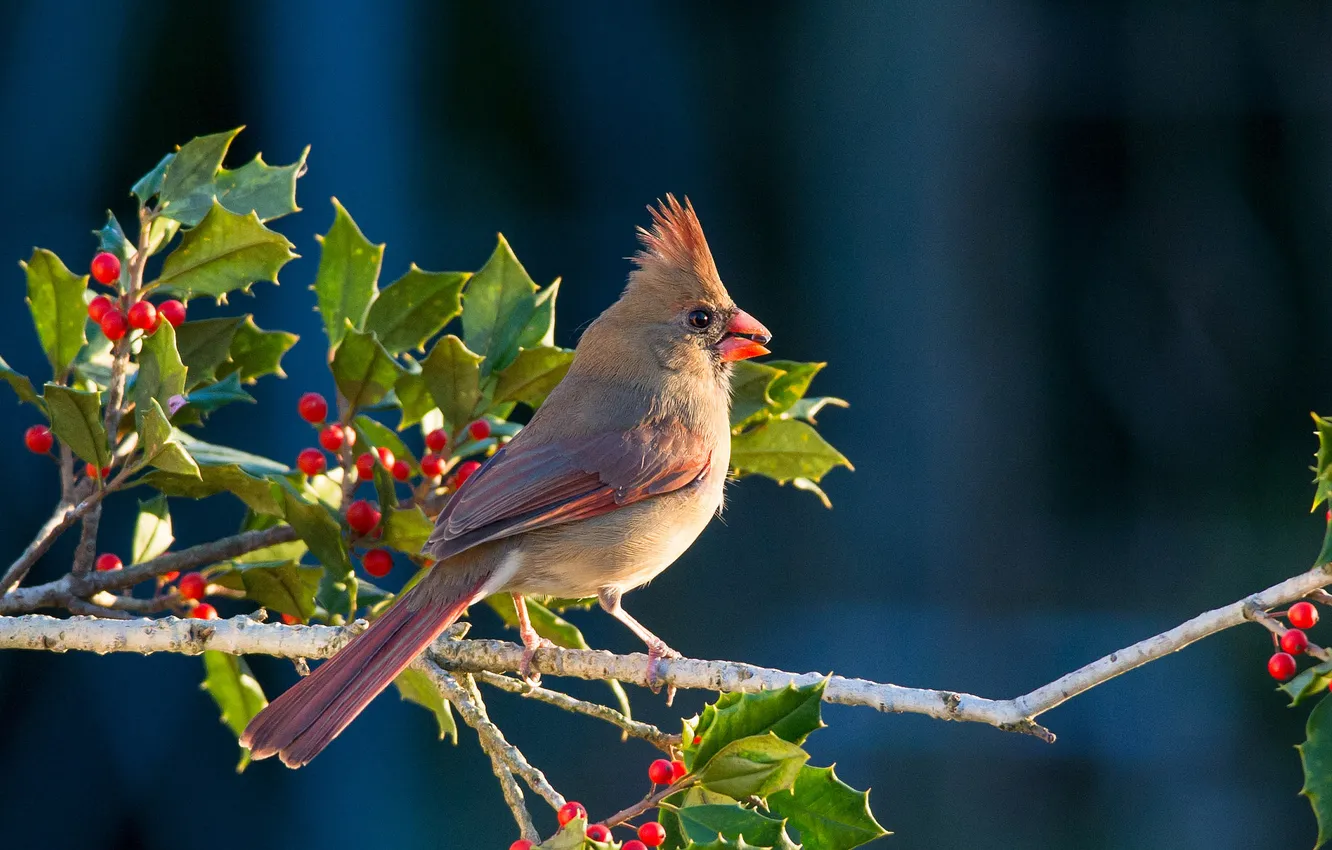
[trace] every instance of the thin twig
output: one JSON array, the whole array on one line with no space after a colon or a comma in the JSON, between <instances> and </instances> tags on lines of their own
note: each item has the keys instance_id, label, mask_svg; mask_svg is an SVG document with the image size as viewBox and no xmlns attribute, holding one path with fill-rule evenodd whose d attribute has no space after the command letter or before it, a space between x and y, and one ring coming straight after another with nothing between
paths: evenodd
<instances>
[{"instance_id":1,"label":"thin twig","mask_svg":"<svg viewBox=\"0 0 1332 850\"><path fill-rule=\"evenodd\" d=\"M21 582L31 568L60 536L86 513L98 504L112 490L106 488L94 490L76 505L60 505L18 559L13 562L0 580L0 613L5 613L4 604L12 595L11 590Z\"/></svg>"},{"instance_id":2,"label":"thin twig","mask_svg":"<svg viewBox=\"0 0 1332 850\"><path fill-rule=\"evenodd\" d=\"M611 723L631 735L643 739L669 755L681 743L680 735L671 735L652 725L631 719L615 709L596 703L578 699L561 692L529 684L516 678L486 671L479 671L474 674L477 679L491 686L535 700L555 706L564 710L592 717Z\"/></svg>"},{"instance_id":3,"label":"thin twig","mask_svg":"<svg viewBox=\"0 0 1332 850\"><path fill-rule=\"evenodd\" d=\"M1279 645L1279 639L1291 630L1276 617L1265 611L1257 609L1245 609L1246 618L1258 623L1271 632ZM1303 653L1323 661L1332 660L1332 654L1325 649L1315 644L1309 643Z\"/></svg>"},{"instance_id":4,"label":"thin twig","mask_svg":"<svg viewBox=\"0 0 1332 850\"><path fill-rule=\"evenodd\" d=\"M696 783L698 779L691 775L687 775L674 783L659 789L633 805L607 818L603 823L609 828L613 828L653 809L668 797Z\"/></svg>"}]
</instances>

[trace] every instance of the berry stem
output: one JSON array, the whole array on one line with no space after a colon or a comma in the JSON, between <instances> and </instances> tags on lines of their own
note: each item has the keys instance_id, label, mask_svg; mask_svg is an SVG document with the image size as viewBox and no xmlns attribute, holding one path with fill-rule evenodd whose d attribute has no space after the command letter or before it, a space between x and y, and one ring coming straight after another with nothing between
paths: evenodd
<instances>
[{"instance_id":1,"label":"berry stem","mask_svg":"<svg viewBox=\"0 0 1332 850\"><path fill-rule=\"evenodd\" d=\"M606 819L602 822L608 827L614 827L625 823L630 820L655 808L668 797L697 783L697 776L689 774L672 784L647 795L644 799Z\"/></svg>"},{"instance_id":2,"label":"berry stem","mask_svg":"<svg viewBox=\"0 0 1332 850\"><path fill-rule=\"evenodd\" d=\"M1288 626L1281 622L1274 613L1255 608L1246 607L1245 616L1268 629L1273 634L1274 646L1280 650L1280 638L1290 630ZM1332 652L1310 642L1303 653L1323 661L1332 661Z\"/></svg>"}]
</instances>

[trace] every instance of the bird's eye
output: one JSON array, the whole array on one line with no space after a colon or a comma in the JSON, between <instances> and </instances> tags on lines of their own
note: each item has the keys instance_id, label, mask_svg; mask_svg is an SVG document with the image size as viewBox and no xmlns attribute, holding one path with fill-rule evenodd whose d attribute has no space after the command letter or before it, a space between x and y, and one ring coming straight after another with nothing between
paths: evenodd
<instances>
[{"instance_id":1,"label":"bird's eye","mask_svg":"<svg viewBox=\"0 0 1332 850\"><path fill-rule=\"evenodd\" d=\"M695 309L688 314L687 319L690 326L700 330L705 329L710 325L712 318L711 313L703 309Z\"/></svg>"}]
</instances>

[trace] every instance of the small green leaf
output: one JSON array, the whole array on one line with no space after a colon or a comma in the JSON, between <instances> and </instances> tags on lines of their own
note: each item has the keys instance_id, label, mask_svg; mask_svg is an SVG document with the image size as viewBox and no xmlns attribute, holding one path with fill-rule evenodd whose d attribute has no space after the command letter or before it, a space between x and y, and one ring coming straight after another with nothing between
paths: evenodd
<instances>
[{"instance_id":1,"label":"small green leaf","mask_svg":"<svg viewBox=\"0 0 1332 850\"><path fill-rule=\"evenodd\" d=\"M180 223L172 219L158 216L152 219L149 228L149 237L147 251L150 256L154 256L170 244L179 231Z\"/></svg>"},{"instance_id":2,"label":"small green leaf","mask_svg":"<svg viewBox=\"0 0 1332 850\"><path fill-rule=\"evenodd\" d=\"M158 402L150 398L139 412L138 423L143 462L169 473L174 473L195 479L202 483L199 467L181 444L174 439L172 427Z\"/></svg>"},{"instance_id":3,"label":"small green leaf","mask_svg":"<svg viewBox=\"0 0 1332 850\"><path fill-rule=\"evenodd\" d=\"M127 238L119 222L109 209L107 215L107 221L102 228L92 231L98 242L98 249L115 255L123 261L127 261L137 253L135 247Z\"/></svg>"},{"instance_id":4,"label":"small green leaf","mask_svg":"<svg viewBox=\"0 0 1332 850\"><path fill-rule=\"evenodd\" d=\"M226 317L184 322L175 331L180 359L188 370L187 390L215 379L217 371L228 359L236 333L248 317Z\"/></svg>"},{"instance_id":5,"label":"small green leaf","mask_svg":"<svg viewBox=\"0 0 1332 850\"><path fill-rule=\"evenodd\" d=\"M850 406L845 400L834 397L813 397L799 399L783 414L783 418L795 419L807 422L811 424L816 424L816 416L827 406L833 406L841 408L846 408Z\"/></svg>"},{"instance_id":6,"label":"small green leaf","mask_svg":"<svg viewBox=\"0 0 1332 850\"><path fill-rule=\"evenodd\" d=\"M268 704L260 686L243 658L218 651L206 651L204 655L205 677L202 687L210 693L221 713L221 720L239 738L251 720ZM240 760L236 769L238 773L243 771L250 761L250 752L242 747Z\"/></svg>"},{"instance_id":7,"label":"small green leaf","mask_svg":"<svg viewBox=\"0 0 1332 850\"><path fill-rule=\"evenodd\" d=\"M832 767L820 768L806 765L801 768L792 788L772 795L767 800L768 807L773 813L786 818L799 833L800 840L805 846L830 850L849 850L889 834L875 819L869 807L868 792L857 791L837 778Z\"/></svg>"},{"instance_id":8,"label":"small green leaf","mask_svg":"<svg viewBox=\"0 0 1332 850\"><path fill-rule=\"evenodd\" d=\"M750 693L730 693L721 695L716 702L705 706L693 734L702 739L698 745L686 740L684 751L686 766L694 770L706 765L711 758L730 742L742 738L771 733L794 744L802 744L810 733L824 726L821 717L821 701L826 685L826 679L797 688L793 686Z\"/></svg>"},{"instance_id":9,"label":"small green leaf","mask_svg":"<svg viewBox=\"0 0 1332 850\"><path fill-rule=\"evenodd\" d=\"M738 739L724 746L697 771L699 781L707 790L739 800L754 796L765 797L791 787L809 754L798 746L769 733Z\"/></svg>"},{"instance_id":10,"label":"small green leaf","mask_svg":"<svg viewBox=\"0 0 1332 850\"><path fill-rule=\"evenodd\" d=\"M726 804L683 805L674 815L678 820L683 835L688 841L703 842L715 840L719 837L733 841L742 838L756 846L794 850L796 846L785 832L785 820L770 818L752 809L748 809L734 803Z\"/></svg>"},{"instance_id":11,"label":"small green leaf","mask_svg":"<svg viewBox=\"0 0 1332 850\"><path fill-rule=\"evenodd\" d=\"M774 406L774 402L767 389L783 374L782 370L766 364L749 361L741 361L734 364L731 379L732 395L730 421L733 429L742 427L755 417Z\"/></svg>"},{"instance_id":12,"label":"small green leaf","mask_svg":"<svg viewBox=\"0 0 1332 850\"><path fill-rule=\"evenodd\" d=\"M1297 747L1301 757L1305 780L1300 794L1308 798L1318 823L1318 834L1315 850L1332 838L1332 716L1332 700L1324 698L1314 707L1307 721L1305 742Z\"/></svg>"},{"instance_id":13,"label":"small green leaf","mask_svg":"<svg viewBox=\"0 0 1332 850\"><path fill-rule=\"evenodd\" d=\"M1326 419L1315 413L1310 413L1316 425L1316 433L1319 444L1316 456L1316 464L1312 468L1316 475L1315 481L1317 485L1316 493L1311 511L1317 509L1320 504L1327 500L1332 492L1332 420Z\"/></svg>"},{"instance_id":14,"label":"small green leaf","mask_svg":"<svg viewBox=\"0 0 1332 850\"><path fill-rule=\"evenodd\" d=\"M169 496L200 499L222 492L228 492L236 496L251 509L262 514L281 515L281 508L274 497L270 481L266 478L250 474L235 463L201 465L198 466L198 476L160 470L153 471L137 479L136 483L154 488Z\"/></svg>"},{"instance_id":15,"label":"small green leaf","mask_svg":"<svg viewBox=\"0 0 1332 850\"><path fill-rule=\"evenodd\" d=\"M535 310L519 338L519 345L524 348L554 347L555 305L561 282L558 277L546 288L538 291L535 297Z\"/></svg>"},{"instance_id":16,"label":"small green leaf","mask_svg":"<svg viewBox=\"0 0 1332 850\"><path fill-rule=\"evenodd\" d=\"M136 415L141 417L151 401L156 400L163 410L171 409L170 399L184 394L187 378L187 371L176 345L175 329L168 322L162 322L156 332L144 339L138 358L139 366L131 395L135 403Z\"/></svg>"},{"instance_id":17,"label":"small green leaf","mask_svg":"<svg viewBox=\"0 0 1332 850\"><path fill-rule=\"evenodd\" d=\"M210 466L233 465L253 476L279 476L289 474L292 470L285 465L274 460L228 447L206 442L179 430L175 430L172 437L180 442L201 466Z\"/></svg>"},{"instance_id":18,"label":"small green leaf","mask_svg":"<svg viewBox=\"0 0 1332 850\"><path fill-rule=\"evenodd\" d=\"M57 439L69 446L78 457L101 468L110 466L111 457L102 418L101 393L79 391L48 382L44 389L45 404L50 417L52 431Z\"/></svg>"},{"instance_id":19,"label":"small green leaf","mask_svg":"<svg viewBox=\"0 0 1332 850\"><path fill-rule=\"evenodd\" d=\"M282 331L264 331L255 324L252 316L247 315L237 330L231 344L229 354L230 361L220 367L219 373L223 375L238 372L243 383L253 383L259 378L271 374L285 379L286 374L281 367L282 356L298 342L298 335Z\"/></svg>"},{"instance_id":20,"label":"small green leaf","mask_svg":"<svg viewBox=\"0 0 1332 850\"><path fill-rule=\"evenodd\" d=\"M139 504L139 513L136 519L133 535L131 551L133 564L138 564L152 559L166 552L174 541L172 522L168 509L166 497L159 495Z\"/></svg>"},{"instance_id":21,"label":"small green leaf","mask_svg":"<svg viewBox=\"0 0 1332 850\"><path fill-rule=\"evenodd\" d=\"M513 363L499 373L494 402L499 403L510 401L523 403L534 409L538 408L553 389L564 377L573 361L574 352L564 349L548 347L541 347L522 350Z\"/></svg>"},{"instance_id":22,"label":"small green leaf","mask_svg":"<svg viewBox=\"0 0 1332 850\"><path fill-rule=\"evenodd\" d=\"M415 474L419 474L419 462L410 450L394 430L365 415L360 415L355 417L352 423L361 438L373 448L388 448L396 458L405 461Z\"/></svg>"},{"instance_id":23,"label":"small green leaf","mask_svg":"<svg viewBox=\"0 0 1332 850\"><path fill-rule=\"evenodd\" d=\"M150 200L160 192L165 173L175 157L175 153L168 153L151 170L136 182L132 188L132 192L138 199L141 207L147 205Z\"/></svg>"},{"instance_id":24,"label":"small green leaf","mask_svg":"<svg viewBox=\"0 0 1332 850\"><path fill-rule=\"evenodd\" d=\"M321 243L321 257L314 284L319 309L332 347L342 340L348 325L358 330L363 327L370 305L376 294L376 286L383 258L384 244L374 245L365 237L342 205L334 197L335 219L327 234L315 237Z\"/></svg>"},{"instance_id":25,"label":"small green leaf","mask_svg":"<svg viewBox=\"0 0 1332 850\"><path fill-rule=\"evenodd\" d=\"M335 351L331 367L336 384L353 411L376 404L388 394L404 371L372 334L349 329Z\"/></svg>"},{"instance_id":26,"label":"small green leaf","mask_svg":"<svg viewBox=\"0 0 1332 850\"><path fill-rule=\"evenodd\" d=\"M56 376L62 375L86 343L85 322L87 315L84 299L87 277L73 274L53 252L36 248L28 261L19 263L26 273L27 287L27 301L39 339Z\"/></svg>"},{"instance_id":27,"label":"small green leaf","mask_svg":"<svg viewBox=\"0 0 1332 850\"><path fill-rule=\"evenodd\" d=\"M239 127L233 130L195 138L183 145L169 161L164 160L165 167L158 191L159 201L158 208L161 214L190 226L197 225L214 203L215 195L214 180L231 143L243 128Z\"/></svg>"},{"instance_id":28,"label":"small green leaf","mask_svg":"<svg viewBox=\"0 0 1332 850\"><path fill-rule=\"evenodd\" d=\"M458 743L458 732L449 704L425 674L413 668L407 668L394 681L402 699L420 705L433 713L439 730L439 739L451 738L454 745Z\"/></svg>"},{"instance_id":29,"label":"small green leaf","mask_svg":"<svg viewBox=\"0 0 1332 850\"><path fill-rule=\"evenodd\" d=\"M824 440L816 430L804 422L784 419L770 421L766 425L732 437L731 465L738 475L759 474L783 483L795 478L806 478L816 482L837 465L853 468L844 456Z\"/></svg>"},{"instance_id":30,"label":"small green leaf","mask_svg":"<svg viewBox=\"0 0 1332 850\"><path fill-rule=\"evenodd\" d=\"M421 552L434 528L434 522L426 517L420 507L414 506L406 509L392 508L385 513L383 540L385 545L414 556Z\"/></svg>"},{"instance_id":31,"label":"small green leaf","mask_svg":"<svg viewBox=\"0 0 1332 850\"><path fill-rule=\"evenodd\" d=\"M244 592L246 597L267 609L300 617L304 621L308 621L315 612L315 597L323 572L319 567L303 566L292 560L276 560L272 561L236 562L232 569L214 576L212 581L226 587Z\"/></svg>"},{"instance_id":32,"label":"small green leaf","mask_svg":"<svg viewBox=\"0 0 1332 850\"><path fill-rule=\"evenodd\" d=\"M253 211L261 221L270 221L301 210L296 201L296 181L306 172L306 162L310 149L308 145L293 164L282 166L268 166L259 153L252 160L236 170L220 169L214 182L214 191L219 202L230 211L244 214Z\"/></svg>"},{"instance_id":33,"label":"small green leaf","mask_svg":"<svg viewBox=\"0 0 1332 850\"><path fill-rule=\"evenodd\" d=\"M463 317L464 338L468 349L485 358L481 367L482 379L505 368L517 357L520 343L536 311L536 286L501 234L496 249L485 265L469 282L466 290Z\"/></svg>"},{"instance_id":34,"label":"small green leaf","mask_svg":"<svg viewBox=\"0 0 1332 850\"><path fill-rule=\"evenodd\" d=\"M210 294L220 303L225 302L227 294L237 289L247 292L253 283L260 281L277 282L279 269L296 256L291 250L292 246L284 236L265 227L253 212L244 215L231 212L215 202L198 226L186 231L179 246L165 258L156 287L187 299Z\"/></svg>"},{"instance_id":35,"label":"small green leaf","mask_svg":"<svg viewBox=\"0 0 1332 850\"><path fill-rule=\"evenodd\" d=\"M374 333L389 352L395 354L412 349L422 348L427 340L443 329L446 324L461 313L461 290L471 274L456 272L431 272L423 270L412 264L404 276L381 291L370 306L364 328Z\"/></svg>"},{"instance_id":36,"label":"small green leaf","mask_svg":"<svg viewBox=\"0 0 1332 850\"><path fill-rule=\"evenodd\" d=\"M471 350L457 337L451 334L439 339L422 365L422 378L437 407L442 411L449 433L455 433L474 418L485 407L480 383L482 358Z\"/></svg>"},{"instance_id":37,"label":"small green leaf","mask_svg":"<svg viewBox=\"0 0 1332 850\"><path fill-rule=\"evenodd\" d=\"M20 402L26 402L41 407L41 403L29 379L13 370L4 360L0 357L0 379L8 383L14 391Z\"/></svg>"},{"instance_id":38,"label":"small green leaf","mask_svg":"<svg viewBox=\"0 0 1332 850\"><path fill-rule=\"evenodd\" d=\"M317 595L317 602L336 619L340 617L343 622L350 622L357 606L355 577L339 522L322 504L306 502L285 482L281 489L285 517L296 533L307 545L311 554L320 561L324 568Z\"/></svg>"},{"instance_id":39,"label":"small green leaf","mask_svg":"<svg viewBox=\"0 0 1332 850\"><path fill-rule=\"evenodd\" d=\"M1280 690L1284 692L1291 698L1290 707L1293 707L1312 697L1321 696L1328 691L1329 684L1332 684L1332 661L1328 661L1306 668L1293 678L1279 686Z\"/></svg>"},{"instance_id":40,"label":"small green leaf","mask_svg":"<svg viewBox=\"0 0 1332 850\"><path fill-rule=\"evenodd\" d=\"M196 390L187 395L188 409L202 415L206 415L227 404L235 402L256 403L255 399L241 388L239 374L231 373L225 378L217 382Z\"/></svg>"},{"instance_id":41,"label":"small green leaf","mask_svg":"<svg viewBox=\"0 0 1332 850\"><path fill-rule=\"evenodd\" d=\"M827 364L822 362L799 362L778 360L766 362L770 366L783 371L768 388L768 395L772 398L774 406L772 413L776 415L787 411L799 400L803 398L814 378Z\"/></svg>"}]
</instances>

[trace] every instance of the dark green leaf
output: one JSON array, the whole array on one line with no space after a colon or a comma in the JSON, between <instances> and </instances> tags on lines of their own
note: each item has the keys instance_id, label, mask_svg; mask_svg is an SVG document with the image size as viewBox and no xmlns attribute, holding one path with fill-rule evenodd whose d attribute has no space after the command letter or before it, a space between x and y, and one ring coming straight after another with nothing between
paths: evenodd
<instances>
[{"instance_id":1,"label":"dark green leaf","mask_svg":"<svg viewBox=\"0 0 1332 850\"><path fill-rule=\"evenodd\" d=\"M303 541L295 540L290 542L277 544L249 552L232 559L235 563L253 563L265 561L300 561L308 549ZM282 521L280 517L270 514L259 513L248 509L240 528L241 531L251 531L264 530L278 526Z\"/></svg>"},{"instance_id":2,"label":"dark green leaf","mask_svg":"<svg viewBox=\"0 0 1332 850\"><path fill-rule=\"evenodd\" d=\"M187 397L189 408L201 414L208 414L227 404L235 402L256 403L256 400L241 388L239 374L233 373L222 380L189 393Z\"/></svg>"},{"instance_id":3,"label":"dark green leaf","mask_svg":"<svg viewBox=\"0 0 1332 850\"><path fill-rule=\"evenodd\" d=\"M721 695L715 703L705 706L693 734L703 740L696 746L689 739L684 746L685 763L692 770L704 766L715 754L732 741L742 738L773 733L784 740L797 744L803 743L810 733L822 727L821 702L826 685L826 679L797 688L793 686L750 693L730 693Z\"/></svg>"},{"instance_id":4,"label":"dark green leaf","mask_svg":"<svg viewBox=\"0 0 1332 850\"><path fill-rule=\"evenodd\" d=\"M53 252L36 248L28 261L19 263L26 273L27 287L27 301L40 342L52 366L54 375L60 376L73 361L86 342L85 332L86 308L84 299L87 277L73 274Z\"/></svg>"},{"instance_id":5,"label":"dark green leaf","mask_svg":"<svg viewBox=\"0 0 1332 850\"><path fill-rule=\"evenodd\" d=\"M285 465L271 459L223 446L206 442L177 429L172 435L201 466L234 465L251 475L258 476L277 476L289 474L292 470ZM264 513L272 513L268 511L260 511Z\"/></svg>"},{"instance_id":6,"label":"dark green leaf","mask_svg":"<svg viewBox=\"0 0 1332 850\"><path fill-rule=\"evenodd\" d=\"M284 501L284 514L288 522L324 567L323 577L318 587L317 602L337 620L350 623L357 605L355 577L339 522L323 505L305 501L289 486L283 486L281 490Z\"/></svg>"},{"instance_id":7,"label":"dark green leaf","mask_svg":"<svg viewBox=\"0 0 1332 850\"><path fill-rule=\"evenodd\" d=\"M179 246L166 257L156 286L162 291L177 294L186 299L203 295L213 295L219 303L225 302L227 293L237 289L248 292L251 285L259 280L277 282L279 269L296 256L285 237L265 227L254 213L236 214L215 203L202 221L184 234Z\"/></svg>"},{"instance_id":8,"label":"dark green leaf","mask_svg":"<svg viewBox=\"0 0 1332 850\"><path fill-rule=\"evenodd\" d=\"M144 462L166 472L182 475L202 483L199 467L180 443L174 439L174 433L166 415L156 399L149 399L139 413L137 425Z\"/></svg>"},{"instance_id":9,"label":"dark green leaf","mask_svg":"<svg viewBox=\"0 0 1332 850\"><path fill-rule=\"evenodd\" d=\"M162 322L160 326L152 335L145 338L138 357L139 369L130 394L135 403L136 415L141 417L151 401L156 400L164 411L172 409L171 399L184 394L187 378L187 371L176 346L175 330L168 322Z\"/></svg>"},{"instance_id":10,"label":"dark green leaf","mask_svg":"<svg viewBox=\"0 0 1332 850\"><path fill-rule=\"evenodd\" d=\"M296 201L296 181L306 172L306 162L310 149L308 145L301 153L297 161L287 166L268 166L260 154L237 170L220 169L214 182L214 191L219 202L230 211L244 214L253 211L261 221L269 221L301 210Z\"/></svg>"},{"instance_id":11,"label":"dark green leaf","mask_svg":"<svg viewBox=\"0 0 1332 850\"><path fill-rule=\"evenodd\" d=\"M1308 719L1306 729L1306 741L1297 747L1301 757L1305 780L1300 794L1308 798L1318 823L1318 834L1315 850L1332 838L1332 700L1324 698L1315 706Z\"/></svg>"},{"instance_id":12,"label":"dark green leaf","mask_svg":"<svg viewBox=\"0 0 1332 850\"><path fill-rule=\"evenodd\" d=\"M4 360L0 357L0 379L8 383L17 395L20 402L27 402L40 407L41 403L29 379L13 370Z\"/></svg>"},{"instance_id":13,"label":"dark green leaf","mask_svg":"<svg viewBox=\"0 0 1332 850\"><path fill-rule=\"evenodd\" d=\"M50 418L51 428L56 438L68 446L80 458L101 468L110 466L111 457L102 418L100 393L79 391L48 382L44 389L44 400Z\"/></svg>"},{"instance_id":14,"label":"dark green leaf","mask_svg":"<svg viewBox=\"0 0 1332 850\"><path fill-rule=\"evenodd\" d=\"M417 366L418 371L405 371L395 383L394 391L402 410L402 416L397 430L401 431L410 426L419 422L435 408L435 404L426 386L425 380Z\"/></svg>"},{"instance_id":15,"label":"dark green leaf","mask_svg":"<svg viewBox=\"0 0 1332 850\"><path fill-rule=\"evenodd\" d=\"M740 428L754 418L775 405L768 391L769 386L784 373L781 370L765 364L748 361L741 361L734 364L731 378L732 396L730 422L733 428Z\"/></svg>"},{"instance_id":16,"label":"dark green leaf","mask_svg":"<svg viewBox=\"0 0 1332 850\"><path fill-rule=\"evenodd\" d=\"M1279 686L1279 689L1292 698L1289 706L1293 707L1310 698L1317 696L1321 696L1328 691L1329 684L1332 684L1332 661L1327 661L1303 670L1293 678Z\"/></svg>"},{"instance_id":17,"label":"dark green leaf","mask_svg":"<svg viewBox=\"0 0 1332 850\"><path fill-rule=\"evenodd\" d=\"M833 768L819 768L806 765L802 767L791 789L773 794L767 799L768 807L773 813L786 818L799 833L800 840L808 847L832 850L848 850L889 834L874 818L868 805L868 792L856 791L836 777Z\"/></svg>"},{"instance_id":18,"label":"dark green leaf","mask_svg":"<svg viewBox=\"0 0 1332 850\"><path fill-rule=\"evenodd\" d=\"M252 383L261 377L271 374L285 378L286 374L281 367L281 360L285 353L294 346L299 339L297 335L281 331L264 331L255 324L252 316L247 316L237 330L231 344L229 355L231 361L220 367L220 374L225 375L234 371L238 372L243 383Z\"/></svg>"},{"instance_id":19,"label":"dark green leaf","mask_svg":"<svg viewBox=\"0 0 1332 850\"><path fill-rule=\"evenodd\" d=\"M353 411L379 403L393 388L395 383L404 372L402 368L377 340L373 334L348 330L335 352L332 363L332 372L338 387Z\"/></svg>"},{"instance_id":20,"label":"dark green leaf","mask_svg":"<svg viewBox=\"0 0 1332 850\"><path fill-rule=\"evenodd\" d=\"M675 813L685 838L697 842L713 841L720 837L733 841L742 837L755 846L792 850L796 846L786 834L784 820L771 818L733 803L727 804L684 805Z\"/></svg>"},{"instance_id":21,"label":"dark green leaf","mask_svg":"<svg viewBox=\"0 0 1332 850\"><path fill-rule=\"evenodd\" d=\"M461 290L471 274L456 272L431 272L422 270L413 263L405 275L379 293L370 307L365 322L365 330L374 332L388 351L395 354L411 349L422 348L427 340L443 329L446 324L461 313Z\"/></svg>"},{"instance_id":22,"label":"dark green leaf","mask_svg":"<svg viewBox=\"0 0 1332 850\"><path fill-rule=\"evenodd\" d=\"M243 658L216 651L206 651L204 655L205 673L203 688L209 692L219 708L222 722L239 738L250 721L268 704L260 686ZM237 773L243 771L250 761L250 751L242 747L241 757L237 767Z\"/></svg>"},{"instance_id":23,"label":"dark green leaf","mask_svg":"<svg viewBox=\"0 0 1332 850\"><path fill-rule=\"evenodd\" d=\"M573 361L574 352L565 349L545 347L522 350L513 363L499 373L494 401L498 403L509 401L521 402L535 409L541 405L554 387L563 379Z\"/></svg>"},{"instance_id":24,"label":"dark green leaf","mask_svg":"<svg viewBox=\"0 0 1332 850\"><path fill-rule=\"evenodd\" d=\"M765 797L791 787L809 754L798 746L769 733L739 739L731 742L723 747L696 771L700 782L707 790L739 800L754 796Z\"/></svg>"},{"instance_id":25,"label":"dark green leaf","mask_svg":"<svg viewBox=\"0 0 1332 850\"><path fill-rule=\"evenodd\" d=\"M817 482L835 466L853 467L844 456L824 440L814 428L800 420L772 420L759 428L732 437L731 467L740 475L760 474L782 483L795 478L806 478Z\"/></svg>"},{"instance_id":26,"label":"dark green leaf","mask_svg":"<svg viewBox=\"0 0 1332 850\"><path fill-rule=\"evenodd\" d=\"M228 359L236 333L248 317L225 317L184 322L176 330L176 341L180 359L188 370L187 389L215 379L217 371Z\"/></svg>"},{"instance_id":27,"label":"dark green leaf","mask_svg":"<svg viewBox=\"0 0 1332 850\"><path fill-rule=\"evenodd\" d=\"M134 528L131 551L132 559L131 563L138 564L152 559L166 552L174 541L172 523L165 497L160 495L139 503L139 511Z\"/></svg>"},{"instance_id":28,"label":"dark green leaf","mask_svg":"<svg viewBox=\"0 0 1332 850\"><path fill-rule=\"evenodd\" d=\"M384 251L384 244L374 245L365 237L342 205L334 197L335 219L327 234L315 237L321 244L321 255L314 288L331 347L341 341L350 322L351 327L361 329L374 296Z\"/></svg>"},{"instance_id":29,"label":"dark green leaf","mask_svg":"<svg viewBox=\"0 0 1332 850\"><path fill-rule=\"evenodd\" d=\"M535 300L535 307L532 315L519 338L519 345L524 348L554 347L555 305L561 281L558 277L553 283L536 293Z\"/></svg>"},{"instance_id":30,"label":"dark green leaf","mask_svg":"<svg viewBox=\"0 0 1332 850\"><path fill-rule=\"evenodd\" d=\"M308 621L315 612L315 597L323 572L320 568L301 565L291 560L236 562L231 570L217 575L211 580L230 589L243 590L246 597L267 609L300 617L304 621Z\"/></svg>"},{"instance_id":31,"label":"dark green leaf","mask_svg":"<svg viewBox=\"0 0 1332 850\"><path fill-rule=\"evenodd\" d=\"M165 161L165 170L160 183L158 208L161 214L190 226L198 224L213 204L215 196L214 180L231 143L242 128L238 127L234 130L198 137L184 144L169 161Z\"/></svg>"},{"instance_id":32,"label":"dark green leaf","mask_svg":"<svg viewBox=\"0 0 1332 850\"><path fill-rule=\"evenodd\" d=\"M798 399L783 416L787 418L801 420L816 425L816 416L827 406L833 406L841 408L849 408L849 403L842 399L834 397L814 397Z\"/></svg>"},{"instance_id":33,"label":"dark green leaf","mask_svg":"<svg viewBox=\"0 0 1332 850\"><path fill-rule=\"evenodd\" d=\"M98 249L115 255L123 261L128 261L136 252L134 245L128 240L120 224L112 212L107 210L107 221L102 228L92 231L98 242Z\"/></svg>"},{"instance_id":34,"label":"dark green leaf","mask_svg":"<svg viewBox=\"0 0 1332 850\"><path fill-rule=\"evenodd\" d=\"M419 474L419 462L410 450L394 430L365 415L358 415L352 423L362 440L370 446L376 448L384 447L390 450L396 459L400 459L406 462L415 474Z\"/></svg>"},{"instance_id":35,"label":"dark green leaf","mask_svg":"<svg viewBox=\"0 0 1332 850\"><path fill-rule=\"evenodd\" d=\"M739 838L734 841L722 838L702 843L690 842L683 846L682 850L773 850L770 848L752 845L743 838Z\"/></svg>"},{"instance_id":36,"label":"dark green leaf","mask_svg":"<svg viewBox=\"0 0 1332 850\"><path fill-rule=\"evenodd\" d=\"M442 411L449 433L455 433L474 418L485 407L480 384L482 359L455 336L450 334L439 339L422 365L422 378L435 404Z\"/></svg>"},{"instance_id":37,"label":"dark green leaf","mask_svg":"<svg viewBox=\"0 0 1332 850\"><path fill-rule=\"evenodd\" d=\"M439 731L439 739L452 738L452 742L456 745L458 741L458 732L449 704L425 674L413 668L407 668L394 681L402 699L420 705L430 711L434 715Z\"/></svg>"},{"instance_id":38,"label":"dark green leaf","mask_svg":"<svg viewBox=\"0 0 1332 850\"><path fill-rule=\"evenodd\" d=\"M165 173L175 157L175 153L168 153L151 170L136 182L132 188L132 193L138 198L140 206L144 206L160 191Z\"/></svg>"},{"instance_id":39,"label":"dark green leaf","mask_svg":"<svg viewBox=\"0 0 1332 850\"><path fill-rule=\"evenodd\" d=\"M426 517L421 508L416 506L405 509L392 508L385 513L383 540L385 545L411 555L416 555L422 551L434 527L433 521Z\"/></svg>"},{"instance_id":40,"label":"dark green leaf","mask_svg":"<svg viewBox=\"0 0 1332 850\"><path fill-rule=\"evenodd\" d=\"M496 249L485 265L469 282L465 294L465 307L462 321L467 348L485 358L481 367L481 377L486 377L507 367L517 356L521 340L536 311L536 287L501 234Z\"/></svg>"},{"instance_id":41,"label":"dark green leaf","mask_svg":"<svg viewBox=\"0 0 1332 850\"><path fill-rule=\"evenodd\" d=\"M274 497L270 481L266 478L249 474L236 464L205 465L200 463L198 477L161 470L152 471L138 479L136 483L152 487L169 496L199 499L222 492L230 492L255 511L262 514L281 515L281 507Z\"/></svg>"}]
</instances>

